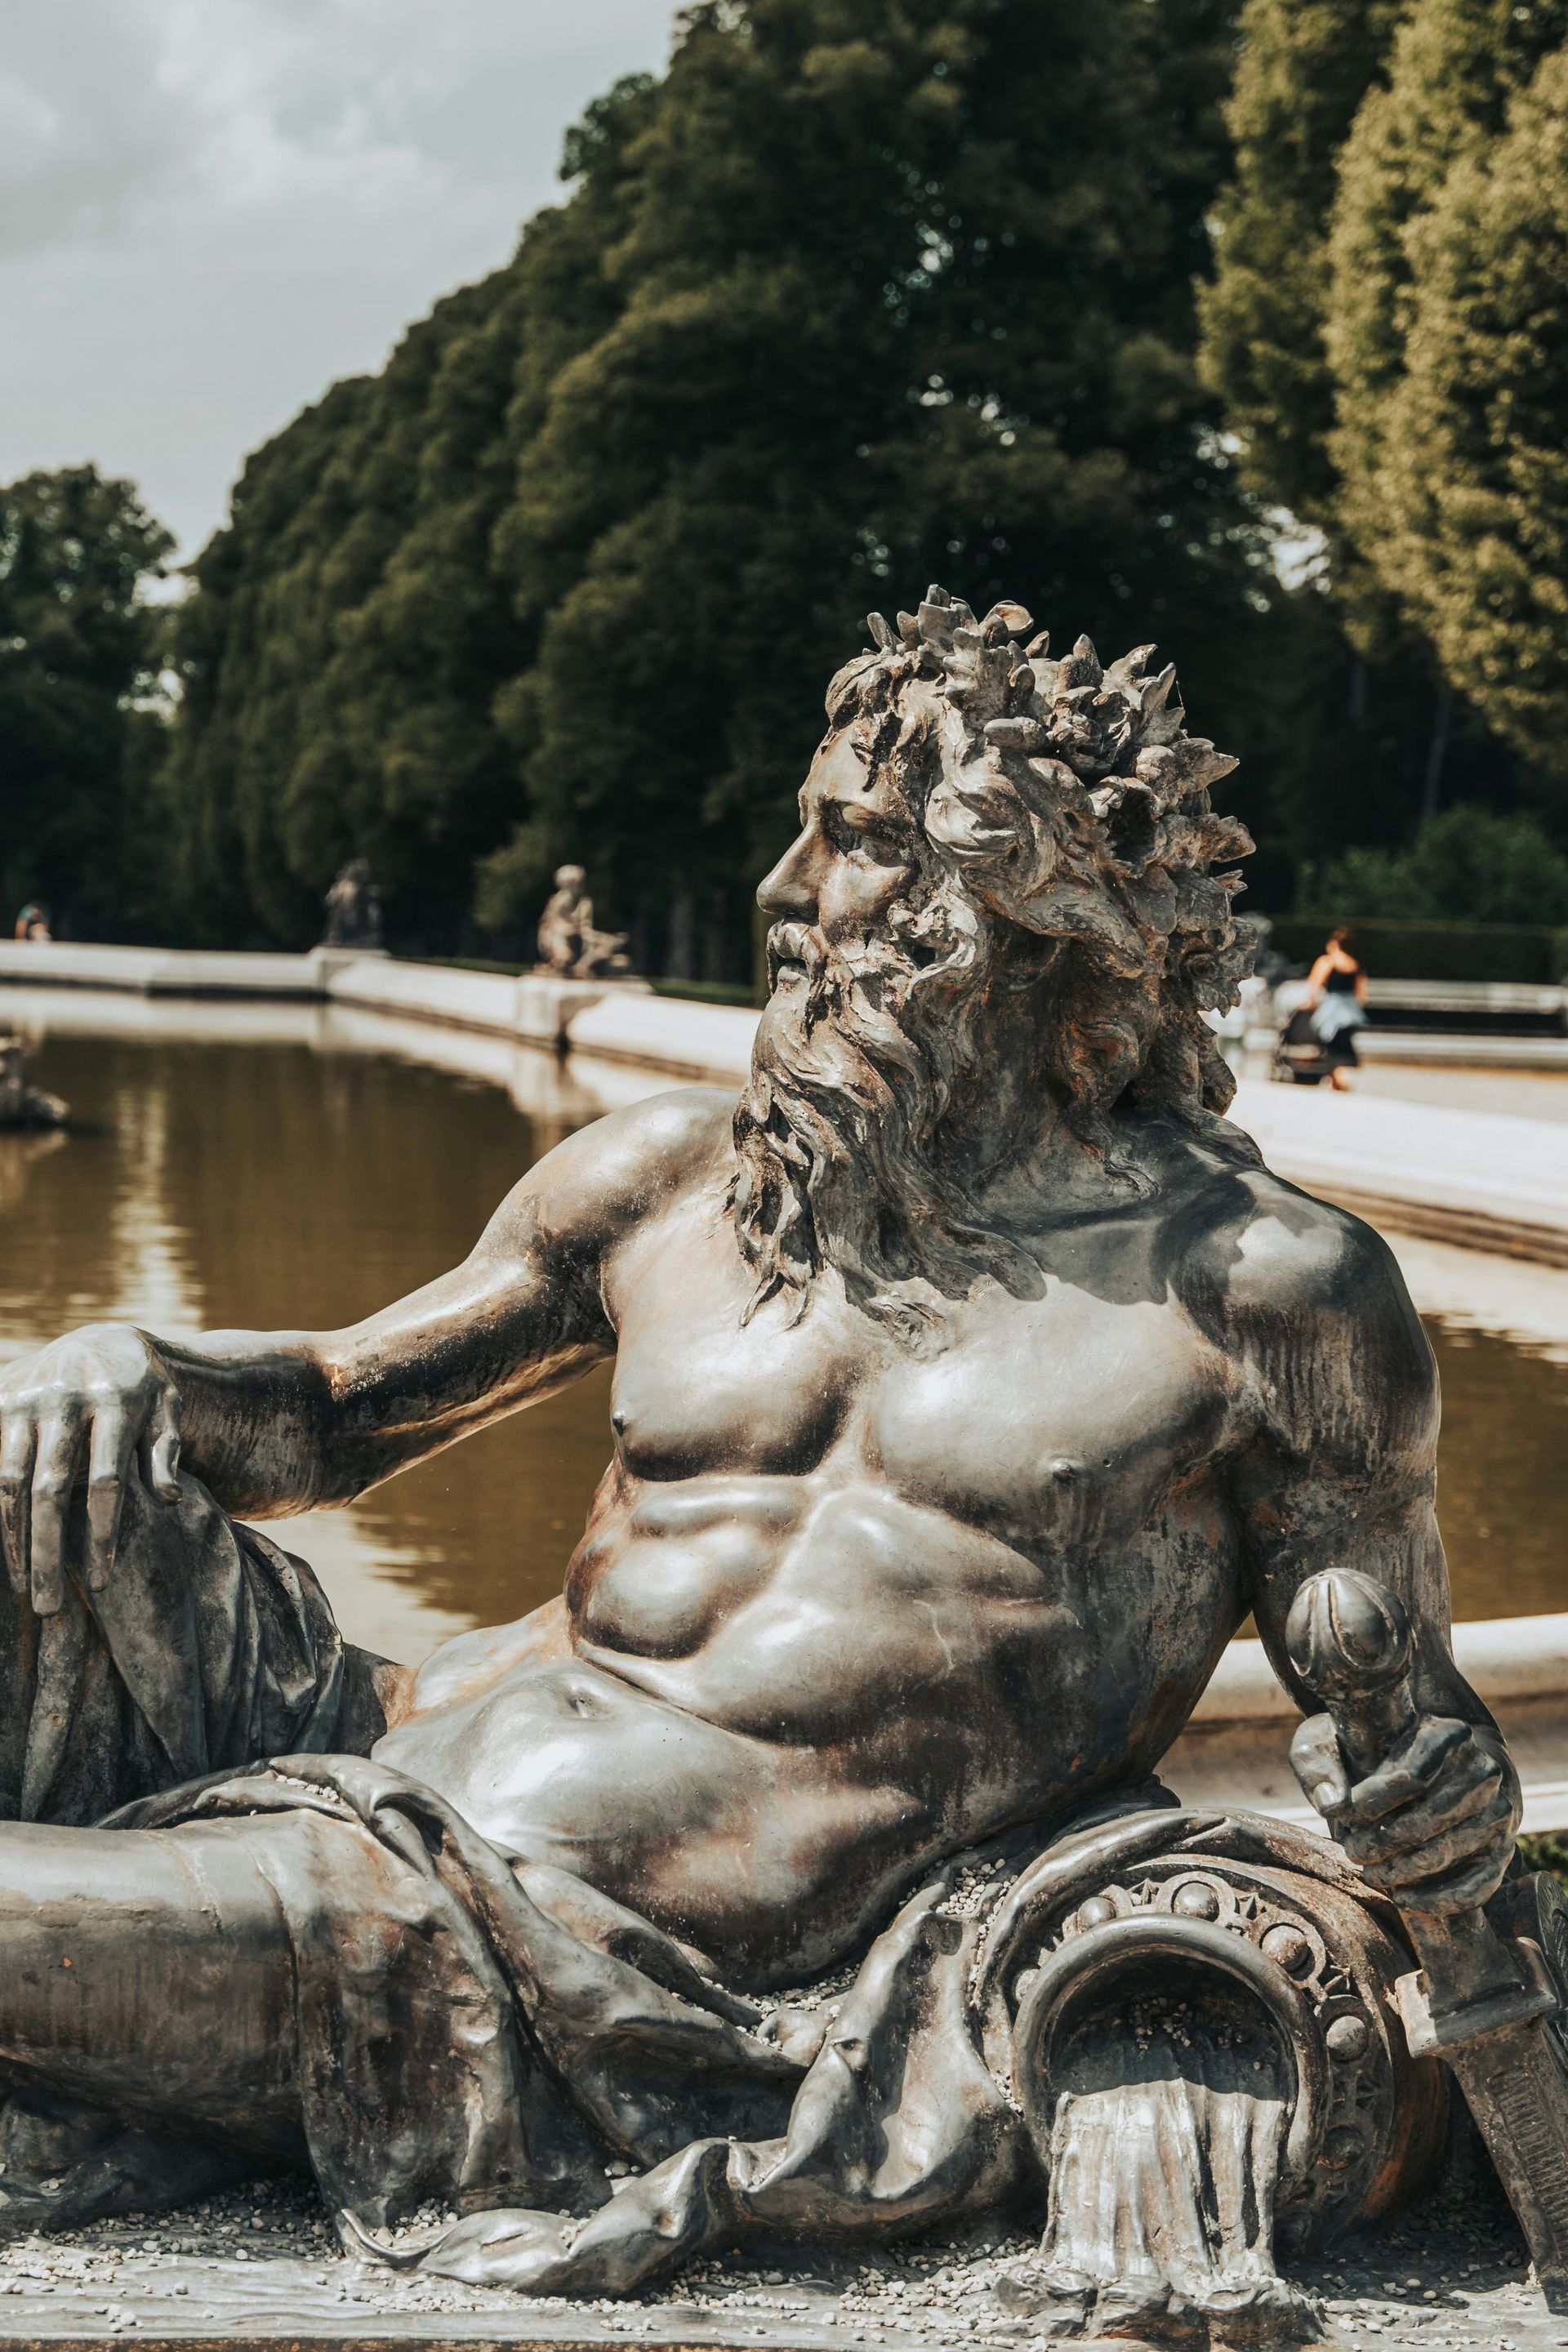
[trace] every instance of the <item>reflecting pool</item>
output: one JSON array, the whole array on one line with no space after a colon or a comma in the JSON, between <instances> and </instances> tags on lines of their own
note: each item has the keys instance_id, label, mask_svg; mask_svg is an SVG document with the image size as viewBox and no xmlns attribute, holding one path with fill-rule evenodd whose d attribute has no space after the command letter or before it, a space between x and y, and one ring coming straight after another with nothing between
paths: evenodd
<instances>
[{"instance_id":1,"label":"reflecting pool","mask_svg":"<svg viewBox=\"0 0 1568 2352\"><path fill-rule=\"evenodd\" d=\"M169 1334L218 1327L333 1326L353 1320L458 1262L517 1176L574 1126L651 1084L630 1071L561 1071L544 1054L334 1007L153 1005L136 998L0 992L0 1021L20 1019L35 1034L37 1080L70 1101L81 1129L67 1137L0 1137L0 1353L14 1354L89 1318L128 1318ZM312 1514L275 1531L318 1567L351 1637L410 1661L460 1626L512 1619L556 1591L609 1450L608 1370L399 1476L344 1511ZM1568 1274L1394 1237L1438 1356L1446 1395L1439 1506L1460 1617L1568 1610Z\"/></svg>"}]
</instances>

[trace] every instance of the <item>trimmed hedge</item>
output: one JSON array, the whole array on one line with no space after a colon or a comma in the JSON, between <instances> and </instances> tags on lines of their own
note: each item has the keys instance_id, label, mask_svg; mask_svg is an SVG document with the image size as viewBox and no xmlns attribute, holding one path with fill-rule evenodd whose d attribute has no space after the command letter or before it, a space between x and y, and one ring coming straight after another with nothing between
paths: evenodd
<instances>
[{"instance_id":1,"label":"trimmed hedge","mask_svg":"<svg viewBox=\"0 0 1568 2352\"><path fill-rule=\"evenodd\" d=\"M1345 922L1354 932L1354 950L1371 975L1376 978L1556 984L1568 977L1568 928L1353 917L1338 914L1318 918L1283 917L1272 919L1269 947L1294 963L1310 963L1323 948L1330 929Z\"/></svg>"}]
</instances>

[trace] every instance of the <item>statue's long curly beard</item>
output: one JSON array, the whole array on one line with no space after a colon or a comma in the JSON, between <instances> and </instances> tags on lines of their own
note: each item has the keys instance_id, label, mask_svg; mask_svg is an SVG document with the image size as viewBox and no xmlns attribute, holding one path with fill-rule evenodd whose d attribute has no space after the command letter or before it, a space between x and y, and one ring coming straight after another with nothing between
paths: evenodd
<instances>
[{"instance_id":1,"label":"statue's long curly beard","mask_svg":"<svg viewBox=\"0 0 1568 2352\"><path fill-rule=\"evenodd\" d=\"M827 1265L837 1268L853 1302L909 1333L929 1324L942 1299L963 1298L984 1275L1033 1290L1039 1273L1013 1244L976 1223L960 1188L942 1165L940 1131L959 1073L973 1066L996 950L988 926L970 916L932 943L931 922L908 924L909 941L889 935L843 956L808 925L780 925L769 943L774 958L803 966L804 974L775 984L759 1024L751 1076L733 1121L738 1164L730 1202L742 1252L758 1279L747 1315L781 1292L803 1304L810 1284Z\"/></svg>"}]
</instances>

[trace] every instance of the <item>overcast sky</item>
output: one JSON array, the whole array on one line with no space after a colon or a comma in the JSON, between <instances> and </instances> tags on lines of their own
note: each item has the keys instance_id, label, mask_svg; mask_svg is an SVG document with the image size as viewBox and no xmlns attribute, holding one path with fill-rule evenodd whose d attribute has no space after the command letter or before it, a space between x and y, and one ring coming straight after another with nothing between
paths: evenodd
<instances>
[{"instance_id":1,"label":"overcast sky","mask_svg":"<svg viewBox=\"0 0 1568 2352\"><path fill-rule=\"evenodd\" d=\"M444 292L507 259L523 217L554 195L562 132L585 101L627 70L659 68L666 58L673 0L0 0L0 482L33 468L87 461L132 478L190 556L221 520L242 457L339 376L377 366L403 328Z\"/></svg>"}]
</instances>

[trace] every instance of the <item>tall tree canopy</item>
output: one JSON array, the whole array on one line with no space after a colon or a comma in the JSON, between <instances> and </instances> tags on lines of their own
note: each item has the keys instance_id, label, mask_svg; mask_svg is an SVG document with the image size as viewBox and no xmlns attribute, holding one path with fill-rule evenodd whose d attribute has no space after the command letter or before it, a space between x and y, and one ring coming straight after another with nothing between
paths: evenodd
<instances>
[{"instance_id":1,"label":"tall tree canopy","mask_svg":"<svg viewBox=\"0 0 1568 2352\"><path fill-rule=\"evenodd\" d=\"M1568 529L1567 207L1563 168L1568 0L1248 0L1230 119L1237 143L1237 174L1219 207L1216 275L1203 299L1205 375L1225 401L1250 483L1323 531L1329 583L1342 626L1381 672L1352 664L1362 709L1390 696L1408 708L1413 671L1442 677L1421 781L1429 812L1446 752L1450 789L1489 799L1531 793L1566 827L1568 808L1542 772L1568 772L1568 663L1563 627ZM1390 770L1373 761L1373 792L1386 793Z\"/></svg>"},{"instance_id":2,"label":"tall tree canopy","mask_svg":"<svg viewBox=\"0 0 1568 2352\"><path fill-rule=\"evenodd\" d=\"M448 943L474 889L492 926L531 913L556 857L582 856L606 906L679 961L693 908L714 970L746 959L746 886L778 843L821 719L816 695L874 601L907 603L935 575L975 600L1026 593L1043 622L1121 638L1165 633L1181 650L1190 694L1219 729L1256 614L1258 534L1195 373L1193 283L1205 258L1205 216L1225 168L1233 12L1226 0L708 0L687 11L668 76L620 86L568 143L569 199L531 224L509 268L437 309L375 379L342 385L250 461L182 629L185 698L170 777L209 904L275 940L303 937L335 863L353 850L375 861L399 936Z\"/></svg>"},{"instance_id":3,"label":"tall tree canopy","mask_svg":"<svg viewBox=\"0 0 1568 2352\"><path fill-rule=\"evenodd\" d=\"M1335 358L1342 386L1336 444L1348 527L1374 556L1379 575L1433 646L1447 675L1527 757L1568 773L1568 5L1499 7L1433 0L1402 37L1395 81L1364 113L1347 156L1335 241Z\"/></svg>"},{"instance_id":4,"label":"tall tree canopy","mask_svg":"<svg viewBox=\"0 0 1568 2352\"><path fill-rule=\"evenodd\" d=\"M30 474L0 491L0 861L7 919L25 898L44 900L59 926L81 935L125 924L138 894L134 878L152 846L142 831L151 734L158 723L136 707L153 688L163 623L142 593L174 544L169 534L143 510L131 484L104 478L91 466Z\"/></svg>"},{"instance_id":5,"label":"tall tree canopy","mask_svg":"<svg viewBox=\"0 0 1568 2352\"><path fill-rule=\"evenodd\" d=\"M1337 476L1326 446L1334 422L1333 384L1325 341L1331 278L1330 228L1338 189L1341 150L1385 57L1406 0L1247 0L1241 16L1241 45L1227 113L1236 145L1235 176L1215 210L1216 252L1213 277L1200 290L1204 373L1225 404L1227 427L1238 440L1248 478L1260 496L1323 530L1336 530Z\"/></svg>"}]
</instances>

